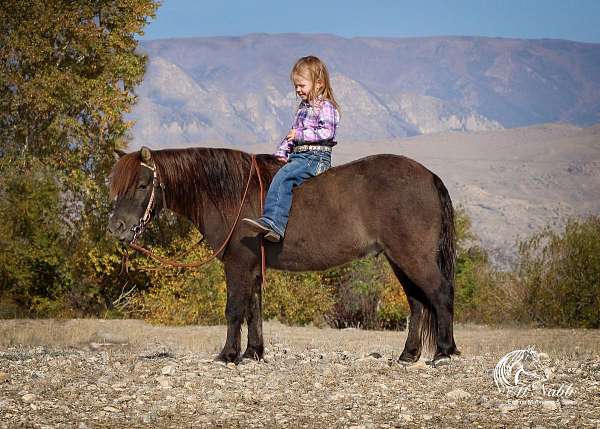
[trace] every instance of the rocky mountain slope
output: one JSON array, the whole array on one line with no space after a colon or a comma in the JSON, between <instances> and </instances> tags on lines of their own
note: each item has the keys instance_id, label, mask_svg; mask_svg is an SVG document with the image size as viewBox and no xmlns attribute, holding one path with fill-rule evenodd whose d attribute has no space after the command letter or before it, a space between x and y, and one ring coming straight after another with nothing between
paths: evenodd
<instances>
[{"instance_id":1,"label":"rocky mountain slope","mask_svg":"<svg viewBox=\"0 0 600 429\"><path fill-rule=\"evenodd\" d=\"M339 135L341 139L370 140L394 138L452 130L476 131L525 126L538 123L561 122L589 125L600 121L600 45L556 40L523 40L473 37L393 38L343 38L330 35L281 34L277 35L254 34L240 37L174 39L143 42L142 49L150 58L148 73L138 92L140 99L131 117L138 121L134 131L135 137L154 147L189 145L251 144L276 141L286 134L297 102L289 81L289 69L298 56L316 54L326 61L332 75L332 84L344 112Z\"/></svg>"}]
</instances>

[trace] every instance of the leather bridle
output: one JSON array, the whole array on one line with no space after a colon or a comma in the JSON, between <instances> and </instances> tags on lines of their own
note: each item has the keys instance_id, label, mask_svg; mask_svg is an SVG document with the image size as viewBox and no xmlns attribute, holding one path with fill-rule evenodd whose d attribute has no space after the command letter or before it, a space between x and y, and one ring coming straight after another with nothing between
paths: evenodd
<instances>
[{"instance_id":1,"label":"leather bridle","mask_svg":"<svg viewBox=\"0 0 600 429\"><path fill-rule=\"evenodd\" d=\"M159 187L163 196L163 209L165 206L165 191L164 186L159 179L158 173L158 169L154 166L141 162L140 165L149 169L153 172L152 189L148 204L143 215L131 229L134 234L130 244L134 243L144 231L147 225L151 220L156 204L156 191Z\"/></svg>"}]
</instances>

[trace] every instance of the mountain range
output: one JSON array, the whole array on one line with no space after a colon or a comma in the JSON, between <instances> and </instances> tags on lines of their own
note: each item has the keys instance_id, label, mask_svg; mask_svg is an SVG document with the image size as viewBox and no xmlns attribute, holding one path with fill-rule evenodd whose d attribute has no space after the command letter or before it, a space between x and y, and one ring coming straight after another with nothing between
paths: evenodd
<instances>
[{"instance_id":1,"label":"mountain range","mask_svg":"<svg viewBox=\"0 0 600 429\"><path fill-rule=\"evenodd\" d=\"M342 118L338 135L340 140L379 140L448 131L476 131L520 127L541 123L566 122L582 126L600 123L600 45L559 40L525 40L473 37L391 38L345 38L329 35L281 34L276 35L253 34L239 37L172 39L143 42L140 49L150 57L147 75L138 90L139 101L131 116L137 121L134 131L135 137L151 147L230 144L243 145L271 142L274 146L288 131L299 100L295 97L289 77L291 66L301 56L313 54L323 59L329 67L334 92L341 106Z\"/></svg>"}]
</instances>

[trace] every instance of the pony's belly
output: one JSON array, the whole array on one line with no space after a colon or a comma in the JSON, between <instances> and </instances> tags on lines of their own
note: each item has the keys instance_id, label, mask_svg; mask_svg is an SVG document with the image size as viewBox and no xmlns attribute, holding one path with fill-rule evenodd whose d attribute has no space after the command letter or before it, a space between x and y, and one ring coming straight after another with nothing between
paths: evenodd
<instances>
[{"instance_id":1,"label":"pony's belly","mask_svg":"<svg viewBox=\"0 0 600 429\"><path fill-rule=\"evenodd\" d=\"M270 268L292 271L320 271L325 270L348 263L354 260L365 257L371 254L379 253L381 250L380 246L375 242L366 243L357 241L347 243L334 243L330 240L327 241L317 242L312 245L307 242L295 245L289 242L280 247L278 251L271 252L267 250L267 263Z\"/></svg>"}]
</instances>

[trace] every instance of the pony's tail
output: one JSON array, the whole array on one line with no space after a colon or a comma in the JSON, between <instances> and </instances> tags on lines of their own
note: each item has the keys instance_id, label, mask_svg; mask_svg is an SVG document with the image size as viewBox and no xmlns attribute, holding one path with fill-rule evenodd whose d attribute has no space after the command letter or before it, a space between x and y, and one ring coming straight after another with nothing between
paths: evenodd
<instances>
[{"instance_id":1,"label":"pony's tail","mask_svg":"<svg viewBox=\"0 0 600 429\"><path fill-rule=\"evenodd\" d=\"M417 328L419 333L421 342L423 349L431 353L435 352L437 345L437 322L435 314L432 308L427 303L423 303L419 320L419 324Z\"/></svg>"},{"instance_id":2,"label":"pony's tail","mask_svg":"<svg viewBox=\"0 0 600 429\"><path fill-rule=\"evenodd\" d=\"M454 283L456 255L455 242L454 210L450 196L447 189L440 178L433 173L434 184L438 192L441 206L441 228L438 242L437 263L441 272L448 284L450 299L452 304L452 315L454 312L453 308L454 304ZM434 314L431 311L429 317L424 317L424 320L429 320L429 330L434 329L437 334L437 322ZM459 356L460 352L457 348L453 337L453 341L451 353Z\"/></svg>"},{"instance_id":3,"label":"pony's tail","mask_svg":"<svg viewBox=\"0 0 600 429\"><path fill-rule=\"evenodd\" d=\"M454 296L455 253L455 240L454 217L454 212L451 199L446 187L438 176L434 174L434 184L437 189L440 200L442 212L441 229L438 244L438 248L437 263L443 275L450 285L452 292Z\"/></svg>"},{"instance_id":4,"label":"pony's tail","mask_svg":"<svg viewBox=\"0 0 600 429\"><path fill-rule=\"evenodd\" d=\"M438 239L437 260L437 264L443 276L449 284L450 298L453 302L454 296L455 245L454 214L452 203L446 187L438 176L433 173L433 180L439 196L441 208L441 225L440 234ZM419 330L422 346L429 351L435 351L437 344L437 319L434 310L429 305L424 303L420 317ZM454 343L453 345L453 353L459 354Z\"/></svg>"}]
</instances>

